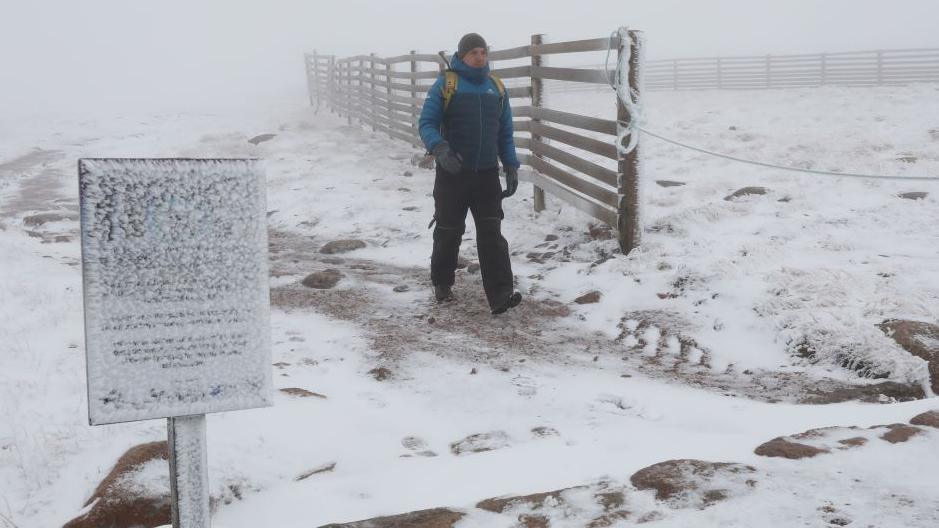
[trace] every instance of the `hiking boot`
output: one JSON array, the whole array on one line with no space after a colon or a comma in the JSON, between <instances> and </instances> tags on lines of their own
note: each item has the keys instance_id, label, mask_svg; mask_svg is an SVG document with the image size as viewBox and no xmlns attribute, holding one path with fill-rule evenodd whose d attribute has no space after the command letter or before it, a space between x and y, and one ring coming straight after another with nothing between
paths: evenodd
<instances>
[{"instance_id":1,"label":"hiking boot","mask_svg":"<svg viewBox=\"0 0 939 528\"><path fill-rule=\"evenodd\" d=\"M442 303L447 302L453 300L453 298L451 286L445 285L434 285L434 292L435 298L438 303Z\"/></svg>"},{"instance_id":2,"label":"hiking boot","mask_svg":"<svg viewBox=\"0 0 939 528\"><path fill-rule=\"evenodd\" d=\"M513 291L499 304L492 308L491 312L493 315L497 315L506 312L507 310L516 306L521 303L522 296L519 291Z\"/></svg>"}]
</instances>

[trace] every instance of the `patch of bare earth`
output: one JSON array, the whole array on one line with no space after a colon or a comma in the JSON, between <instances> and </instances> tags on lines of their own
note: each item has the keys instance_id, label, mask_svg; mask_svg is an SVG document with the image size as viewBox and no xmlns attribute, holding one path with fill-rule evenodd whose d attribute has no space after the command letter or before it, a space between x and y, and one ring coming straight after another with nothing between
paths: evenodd
<instances>
[{"instance_id":1,"label":"patch of bare earth","mask_svg":"<svg viewBox=\"0 0 939 528\"><path fill-rule=\"evenodd\" d=\"M852 400L889 401L923 398L922 389L891 382L872 383L864 379L852 384L832 379L819 379L800 372L754 371L737 369L732 365L723 370L712 368L710 351L694 342L692 325L679 314L662 311L631 312L622 317L619 337L613 340L599 333L578 330L569 306L554 300L525 296L521 305L500 316L490 315L478 275L459 270L454 287L455 301L442 304L433 302L428 270L422 267L404 267L355 257L355 253L328 254L320 251L330 242L290 231L272 230L269 236L272 277L295 279L271 289L272 306L285 310L308 310L351 322L368 331L372 348L379 354L374 368L384 368L391 374L383 378L407 379L401 376L409 356L416 352L508 370L524 360L544 361L559 365L594 365L598 368L611 368L720 393L772 402L827 403ZM304 287L303 278L331 269L343 277L333 288Z\"/></svg>"}]
</instances>

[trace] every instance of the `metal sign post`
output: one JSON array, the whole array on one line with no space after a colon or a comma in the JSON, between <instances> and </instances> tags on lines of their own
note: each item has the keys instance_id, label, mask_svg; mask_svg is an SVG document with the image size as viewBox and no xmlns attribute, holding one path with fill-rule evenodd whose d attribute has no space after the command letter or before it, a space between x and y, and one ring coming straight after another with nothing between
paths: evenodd
<instances>
[{"instance_id":1,"label":"metal sign post","mask_svg":"<svg viewBox=\"0 0 939 528\"><path fill-rule=\"evenodd\" d=\"M270 406L273 399L271 364L265 178L257 160L181 159L80 159L79 172L89 416L92 425L167 417L174 528L208 528L210 521L206 447L206 413Z\"/></svg>"}]
</instances>

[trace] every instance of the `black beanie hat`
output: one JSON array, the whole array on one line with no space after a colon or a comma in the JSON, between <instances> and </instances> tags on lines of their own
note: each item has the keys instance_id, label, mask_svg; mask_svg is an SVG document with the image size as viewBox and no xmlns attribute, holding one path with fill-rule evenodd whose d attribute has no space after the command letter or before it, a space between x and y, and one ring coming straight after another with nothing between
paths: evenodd
<instances>
[{"instance_id":1,"label":"black beanie hat","mask_svg":"<svg viewBox=\"0 0 939 528\"><path fill-rule=\"evenodd\" d=\"M457 56L462 59L465 54L471 50L477 48L486 48L487 46L486 42L483 37L476 33L468 33L460 39L458 46Z\"/></svg>"}]
</instances>

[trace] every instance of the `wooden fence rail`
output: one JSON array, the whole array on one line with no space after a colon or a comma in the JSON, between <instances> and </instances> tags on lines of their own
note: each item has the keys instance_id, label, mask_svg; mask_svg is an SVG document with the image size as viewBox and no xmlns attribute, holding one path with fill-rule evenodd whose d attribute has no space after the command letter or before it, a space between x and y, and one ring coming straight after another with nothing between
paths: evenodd
<instances>
[{"instance_id":1,"label":"wooden fence rail","mask_svg":"<svg viewBox=\"0 0 939 528\"><path fill-rule=\"evenodd\" d=\"M513 100L515 139L520 162L531 169L519 175L534 185L534 206L537 211L545 209L544 191L613 227L623 252L627 253L639 244L638 149L628 156L622 156L615 145L618 129L616 120L629 121L629 114L618 100L619 112L606 120L543 107L544 81L609 85L612 77L603 69L557 68L545 66L544 57L551 55L616 50L618 56L630 52L630 64L638 71L641 33L632 31L627 34L632 42L628 46L618 38L603 38L546 44L542 35L532 35L530 45L489 52L494 74L508 80L507 96ZM446 66L440 55L411 53L383 58L374 54L340 58L316 53L304 55L311 104L328 106L329 110L380 133L423 149L418 130L419 113L430 87ZM639 93L640 79L634 75L631 80L634 93ZM606 165L588 157L610 160Z\"/></svg>"},{"instance_id":2,"label":"wooden fence rail","mask_svg":"<svg viewBox=\"0 0 939 528\"><path fill-rule=\"evenodd\" d=\"M939 83L939 48L925 49L902 49L791 55L772 55L687 58L646 61L644 69L644 88L648 91L727 89L747 90L754 89L777 89L828 86L888 86L922 82ZM550 86L550 90L565 91L593 90L591 86L558 83ZM603 64L586 67L594 72L605 69Z\"/></svg>"}]
</instances>

